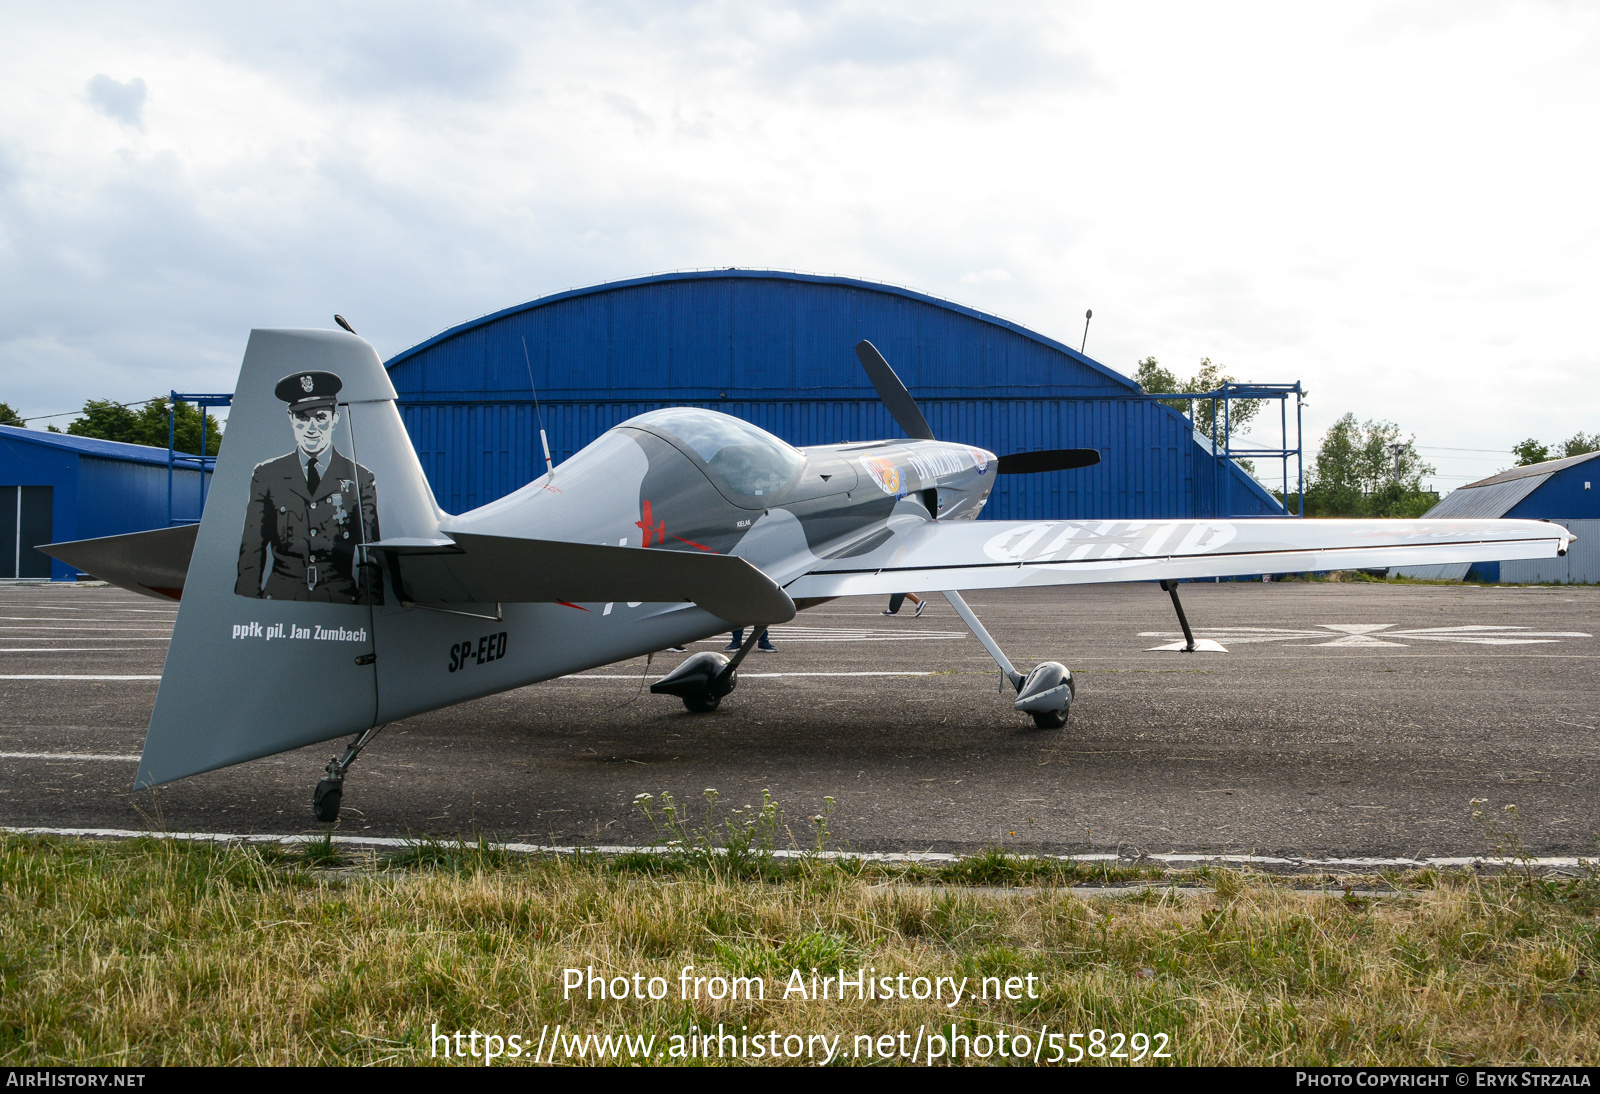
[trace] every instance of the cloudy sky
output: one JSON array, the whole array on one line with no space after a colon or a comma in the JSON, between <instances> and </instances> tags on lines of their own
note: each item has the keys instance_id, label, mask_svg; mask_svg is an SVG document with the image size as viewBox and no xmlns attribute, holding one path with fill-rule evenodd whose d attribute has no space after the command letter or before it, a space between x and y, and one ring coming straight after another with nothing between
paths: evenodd
<instances>
[{"instance_id":1,"label":"cloudy sky","mask_svg":"<svg viewBox=\"0 0 1600 1094\"><path fill-rule=\"evenodd\" d=\"M178 389L230 390L249 327L326 325L339 310L387 356L464 319L565 287L679 268L746 265L845 274L904 284L1003 315L1076 345L1090 307L1089 354L1126 373L1147 354L1185 374L1207 355L1243 379L1305 382L1313 434L1344 412L1399 422L1452 487L1507 465L1512 442L1599 430L1600 189L1600 7L1557 3L1282 4L617 2L410 5L388 4L4 4L0 41L0 398L29 416Z\"/></svg>"}]
</instances>

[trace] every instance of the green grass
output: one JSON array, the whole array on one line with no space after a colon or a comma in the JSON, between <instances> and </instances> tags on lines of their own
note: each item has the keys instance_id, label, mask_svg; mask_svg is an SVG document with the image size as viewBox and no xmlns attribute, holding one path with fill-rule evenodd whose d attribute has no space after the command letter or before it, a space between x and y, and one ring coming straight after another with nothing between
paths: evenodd
<instances>
[{"instance_id":1,"label":"green grass","mask_svg":"<svg viewBox=\"0 0 1600 1094\"><path fill-rule=\"evenodd\" d=\"M1146 882L1183 881L1190 889L1131 888L1125 896L1084 898L1073 883L1130 880L1137 872L986 854L934 869L804 859L731 866L717 855L552 858L509 855L485 845L420 844L398 855L353 857L331 842L297 850L155 841L99 842L0 835L0 1062L10 1065L429 1063L432 1027L534 1036L554 1022L576 1033L672 1033L717 1026L795 1033L890 1034L955 1022L960 1029L1166 1032L1177 1063L1592 1063L1600 1035L1600 879L1512 874L1494 877L1427 871L1345 882L1395 890L1378 898L1304 888L1306 881L1212 869L1179 877L1142 872ZM794 969L843 967L911 974L1039 978L1039 998L982 1002L784 1001L769 994ZM768 978L768 1000L564 1000L562 969L585 967L676 980L680 969Z\"/></svg>"},{"instance_id":2,"label":"green grass","mask_svg":"<svg viewBox=\"0 0 1600 1094\"><path fill-rule=\"evenodd\" d=\"M1494 588L1594 588L1593 584L1581 582L1496 582L1492 583L1470 582L1458 579L1417 578L1400 575L1378 576L1357 570L1337 570L1325 572L1279 575L1273 579L1278 583L1372 583L1396 585L1407 585Z\"/></svg>"}]
</instances>

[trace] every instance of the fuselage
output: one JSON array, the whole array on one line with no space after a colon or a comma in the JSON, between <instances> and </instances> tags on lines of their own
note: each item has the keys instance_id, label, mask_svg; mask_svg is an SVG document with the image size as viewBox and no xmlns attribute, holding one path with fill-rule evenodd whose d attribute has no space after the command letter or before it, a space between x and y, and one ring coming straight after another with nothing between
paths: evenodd
<instances>
[{"instance_id":1,"label":"fuselage","mask_svg":"<svg viewBox=\"0 0 1600 1094\"><path fill-rule=\"evenodd\" d=\"M590 543L654 550L714 552L742 557L783 586L813 569L822 561L869 553L907 523L976 519L987 500L997 471L995 454L971 446L924 440L849 442L798 449L734 417L707 410L683 408L648 413L614 427L546 475L505 497L467 513L443 518L441 531ZM690 603L612 603L566 605L512 604L483 606L500 621L459 619L460 641L439 650L442 674L388 678L380 669L379 700L386 720L727 633L725 623ZM392 631L410 624L436 632L434 613L394 607L382 610Z\"/></svg>"},{"instance_id":2,"label":"fuselage","mask_svg":"<svg viewBox=\"0 0 1600 1094\"><path fill-rule=\"evenodd\" d=\"M795 448L741 420L713 411L685 408L643 414L610 430L556 469L503 499L446 521L443 530L658 549L732 554L747 559L782 586L822 560L867 552L883 540L892 521L975 519L986 502L994 482L996 456L979 448L934 441L873 441Z\"/></svg>"}]
</instances>

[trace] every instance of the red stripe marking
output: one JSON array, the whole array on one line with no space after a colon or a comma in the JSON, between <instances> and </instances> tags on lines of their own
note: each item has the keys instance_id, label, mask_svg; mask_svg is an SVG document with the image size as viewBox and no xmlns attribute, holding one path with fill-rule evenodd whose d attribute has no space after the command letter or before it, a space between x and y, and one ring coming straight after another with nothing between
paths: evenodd
<instances>
[{"instance_id":1,"label":"red stripe marking","mask_svg":"<svg viewBox=\"0 0 1600 1094\"><path fill-rule=\"evenodd\" d=\"M717 553L716 549L676 536L670 537L705 552L712 553Z\"/></svg>"},{"instance_id":2,"label":"red stripe marking","mask_svg":"<svg viewBox=\"0 0 1600 1094\"><path fill-rule=\"evenodd\" d=\"M561 601L557 601L558 604L582 611L588 612L590 610L579 605L568 602Z\"/></svg>"}]
</instances>

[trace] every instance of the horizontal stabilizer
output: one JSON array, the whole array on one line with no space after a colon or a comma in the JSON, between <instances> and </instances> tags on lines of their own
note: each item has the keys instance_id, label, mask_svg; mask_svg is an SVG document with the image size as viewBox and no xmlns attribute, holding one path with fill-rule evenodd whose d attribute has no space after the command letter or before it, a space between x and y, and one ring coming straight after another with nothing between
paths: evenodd
<instances>
[{"instance_id":1,"label":"horizontal stabilizer","mask_svg":"<svg viewBox=\"0 0 1600 1094\"><path fill-rule=\"evenodd\" d=\"M447 541L381 541L372 545L395 569L402 598L420 604L490 604L500 602L649 602L690 601L733 626L782 623L796 615L792 599L765 574L741 558L725 555L518 538L454 532Z\"/></svg>"},{"instance_id":2,"label":"horizontal stabilizer","mask_svg":"<svg viewBox=\"0 0 1600 1094\"><path fill-rule=\"evenodd\" d=\"M38 550L95 578L137 593L179 600L185 582L199 526L189 524L135 533L42 545Z\"/></svg>"},{"instance_id":3,"label":"horizontal stabilizer","mask_svg":"<svg viewBox=\"0 0 1600 1094\"><path fill-rule=\"evenodd\" d=\"M1069 470L1092 466L1101 462L1100 452L1094 449L1060 449L1035 452L1023 452L1000 456L997 462L996 474L1029 474Z\"/></svg>"}]
</instances>

